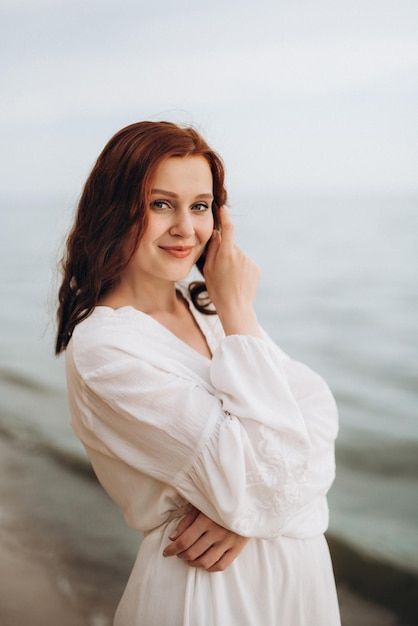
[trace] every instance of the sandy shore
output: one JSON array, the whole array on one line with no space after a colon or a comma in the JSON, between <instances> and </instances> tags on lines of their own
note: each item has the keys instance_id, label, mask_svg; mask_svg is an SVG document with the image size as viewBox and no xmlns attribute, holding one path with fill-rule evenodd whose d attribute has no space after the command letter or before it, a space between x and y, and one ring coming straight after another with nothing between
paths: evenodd
<instances>
[{"instance_id":1,"label":"sandy shore","mask_svg":"<svg viewBox=\"0 0 418 626\"><path fill-rule=\"evenodd\" d=\"M114 612L131 568L140 540L138 534L126 528L121 515L94 479L85 474L72 470L41 451L3 437L0 440L0 503L0 626L111 626ZM343 626L394 626L398 624L395 615L381 607L353 593L345 585L338 585Z\"/></svg>"}]
</instances>

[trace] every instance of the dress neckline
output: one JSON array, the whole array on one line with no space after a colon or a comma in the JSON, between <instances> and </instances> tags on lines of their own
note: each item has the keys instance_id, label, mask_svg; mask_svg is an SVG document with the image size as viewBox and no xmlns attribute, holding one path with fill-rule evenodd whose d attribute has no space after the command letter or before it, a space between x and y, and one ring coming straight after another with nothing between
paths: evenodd
<instances>
[{"instance_id":1,"label":"dress neckline","mask_svg":"<svg viewBox=\"0 0 418 626\"><path fill-rule=\"evenodd\" d=\"M199 312L195 307L192 302L188 291L187 284L178 283L175 288L181 295L187 304L190 311L193 317L204 337L212 357L210 358L202 354L179 337L164 325L152 316L131 305L124 305L118 308L114 308L108 305L97 305L94 310L96 311L101 309L109 311L117 315L123 314L125 312L131 312L135 315L142 317L152 324L179 343L189 351L196 355L209 364L213 357L214 351L216 347L213 335L212 330L208 324L207 316Z\"/></svg>"}]
</instances>

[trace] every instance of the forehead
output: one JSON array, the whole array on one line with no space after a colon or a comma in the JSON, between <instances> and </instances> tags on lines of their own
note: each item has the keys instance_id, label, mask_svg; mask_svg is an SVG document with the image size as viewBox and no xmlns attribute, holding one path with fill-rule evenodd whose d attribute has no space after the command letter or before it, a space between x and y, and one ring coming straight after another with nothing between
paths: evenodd
<instances>
[{"instance_id":1,"label":"forehead","mask_svg":"<svg viewBox=\"0 0 418 626\"><path fill-rule=\"evenodd\" d=\"M212 173L208 161L202 156L195 155L186 157L170 157L161 162L157 167L152 181L151 188L164 188L168 186L172 190L195 189L200 188L199 193L212 193L213 180Z\"/></svg>"}]
</instances>

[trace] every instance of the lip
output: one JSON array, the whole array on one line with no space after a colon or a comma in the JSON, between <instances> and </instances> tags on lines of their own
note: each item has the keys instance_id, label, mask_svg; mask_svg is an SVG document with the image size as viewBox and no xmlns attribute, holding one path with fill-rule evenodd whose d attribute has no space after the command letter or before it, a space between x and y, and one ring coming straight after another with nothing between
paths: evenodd
<instances>
[{"instance_id":1,"label":"lip","mask_svg":"<svg viewBox=\"0 0 418 626\"><path fill-rule=\"evenodd\" d=\"M160 248L172 256L179 259L186 258L190 255L193 249L193 246L160 246Z\"/></svg>"}]
</instances>

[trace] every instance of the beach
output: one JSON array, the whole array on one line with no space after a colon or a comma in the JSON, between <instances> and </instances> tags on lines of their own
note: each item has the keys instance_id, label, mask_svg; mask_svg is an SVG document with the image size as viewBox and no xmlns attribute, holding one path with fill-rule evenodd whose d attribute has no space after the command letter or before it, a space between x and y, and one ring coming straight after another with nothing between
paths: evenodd
<instances>
[{"instance_id":1,"label":"beach","mask_svg":"<svg viewBox=\"0 0 418 626\"><path fill-rule=\"evenodd\" d=\"M0 606L0 626L107 626L111 620L135 556L140 537L125 527L120 513L91 475L71 469L38 448L7 438L0 438L0 458L3 478L0 485L1 510Z\"/></svg>"},{"instance_id":2,"label":"beach","mask_svg":"<svg viewBox=\"0 0 418 626\"><path fill-rule=\"evenodd\" d=\"M260 200L243 197L238 204L243 210L234 214L238 239L263 270L257 301L258 316L264 328L291 357L305 363L325 378L337 400L341 424L336 445L336 480L329 493L330 529L327 535L334 563L344 626L418 625L418 447L417 406L418 284L416 280L418 216L415 196L331 197L262 197L263 220L256 218ZM53 356L56 287L51 284L54 265L52 250L58 238L45 225L59 222L58 208L66 205L61 198L43 197L36 201L25 198L5 201L10 210L3 214L2 228L4 261L0 268L2 296L6 305L0 309L0 460L2 464L0 532L0 626L110 625L140 543L139 535L126 528L120 512L94 480L83 449L70 427L63 360ZM13 235L21 223L27 225L18 238Z\"/></svg>"},{"instance_id":3,"label":"beach","mask_svg":"<svg viewBox=\"0 0 418 626\"><path fill-rule=\"evenodd\" d=\"M111 626L114 613L134 560L142 536L126 527L120 513L88 470L72 467L39 446L3 435L0 439L0 458L1 468L0 495L1 501L0 532L0 626ZM398 626L402 623L393 612L350 590L346 581L337 579L343 626Z\"/></svg>"}]
</instances>

